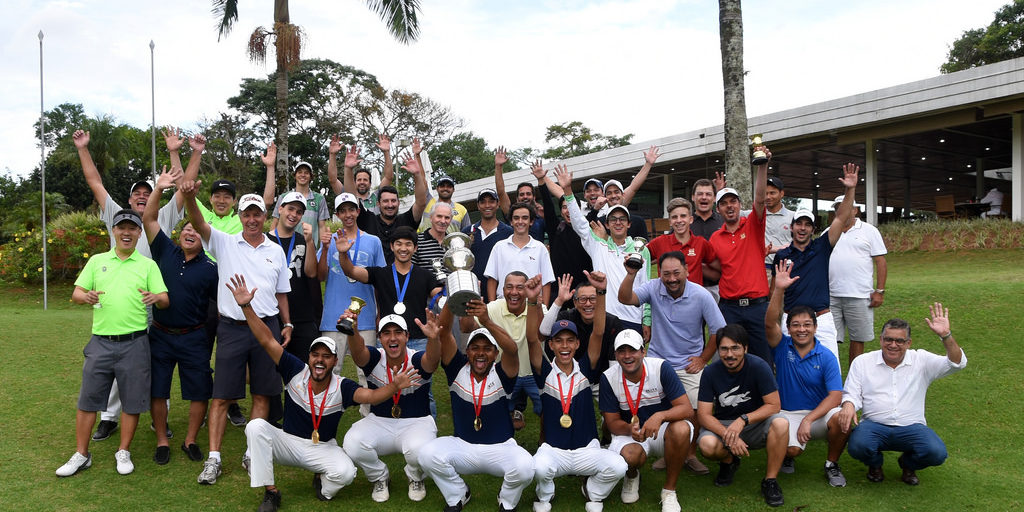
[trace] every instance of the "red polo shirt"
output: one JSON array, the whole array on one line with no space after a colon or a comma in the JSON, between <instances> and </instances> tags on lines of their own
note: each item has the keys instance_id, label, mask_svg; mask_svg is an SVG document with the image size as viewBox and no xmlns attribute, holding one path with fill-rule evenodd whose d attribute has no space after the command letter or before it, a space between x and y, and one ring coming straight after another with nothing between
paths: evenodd
<instances>
[{"instance_id":1,"label":"red polo shirt","mask_svg":"<svg viewBox=\"0 0 1024 512\"><path fill-rule=\"evenodd\" d=\"M658 260L663 254L674 251L683 252L688 272L687 280L703 286L702 262L709 264L716 259L714 250L704 238L696 236L691 232L689 239L686 245L681 244L673 233L661 235L650 241L647 246L653 262Z\"/></svg>"},{"instance_id":2,"label":"red polo shirt","mask_svg":"<svg viewBox=\"0 0 1024 512\"><path fill-rule=\"evenodd\" d=\"M760 215L754 210L746 217L740 219L738 229L734 232L728 232L725 224L710 237L710 243L721 264L722 274L719 284L720 298L733 300L743 298L757 298L767 296L769 292L767 278L764 268L765 248L765 232L766 220L764 214Z\"/></svg>"}]
</instances>

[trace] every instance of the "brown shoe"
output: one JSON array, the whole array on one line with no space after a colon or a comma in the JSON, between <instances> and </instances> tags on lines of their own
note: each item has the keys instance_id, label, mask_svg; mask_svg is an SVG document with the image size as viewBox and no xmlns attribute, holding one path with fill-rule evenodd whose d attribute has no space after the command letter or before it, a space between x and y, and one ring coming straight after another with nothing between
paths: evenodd
<instances>
[{"instance_id":1,"label":"brown shoe","mask_svg":"<svg viewBox=\"0 0 1024 512\"><path fill-rule=\"evenodd\" d=\"M872 482L882 482L884 479L884 473L882 467L869 467L867 474L867 479Z\"/></svg>"},{"instance_id":2,"label":"brown shoe","mask_svg":"<svg viewBox=\"0 0 1024 512\"><path fill-rule=\"evenodd\" d=\"M898 463L902 470L901 480L908 485L914 486L919 485L920 482L915 470L909 469L904 466L903 459L903 454L898 459Z\"/></svg>"},{"instance_id":3,"label":"brown shoe","mask_svg":"<svg viewBox=\"0 0 1024 512\"><path fill-rule=\"evenodd\" d=\"M684 466L686 469L694 474L700 475L704 475L709 474L709 470L707 466L702 463L698 458L694 457L686 459Z\"/></svg>"},{"instance_id":4,"label":"brown shoe","mask_svg":"<svg viewBox=\"0 0 1024 512\"><path fill-rule=\"evenodd\" d=\"M517 432L525 427L525 420L524 416L522 412L518 410L514 410L512 414L513 426Z\"/></svg>"}]
</instances>

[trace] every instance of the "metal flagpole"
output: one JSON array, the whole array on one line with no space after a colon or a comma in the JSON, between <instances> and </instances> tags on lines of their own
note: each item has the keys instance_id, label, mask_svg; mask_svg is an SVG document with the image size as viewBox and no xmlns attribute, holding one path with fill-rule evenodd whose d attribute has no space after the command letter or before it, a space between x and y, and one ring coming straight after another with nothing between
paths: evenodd
<instances>
[{"instance_id":1,"label":"metal flagpole","mask_svg":"<svg viewBox=\"0 0 1024 512\"><path fill-rule=\"evenodd\" d=\"M41 156L40 165L41 187L41 205L43 262L42 261L43 277L43 300L44 310L48 310L48 284L47 280L48 276L47 241L48 235L46 217L46 206L45 197L46 191L45 168L45 121L43 101L43 43L44 35L41 29L38 34L39 44L40 68L40 142Z\"/></svg>"},{"instance_id":2,"label":"metal flagpole","mask_svg":"<svg viewBox=\"0 0 1024 512\"><path fill-rule=\"evenodd\" d=\"M155 182L157 175L155 132L155 83L154 60L154 52L155 44L152 39L149 44L151 51L151 95L152 117L151 130L152 152L151 156L152 160L152 178Z\"/></svg>"}]
</instances>

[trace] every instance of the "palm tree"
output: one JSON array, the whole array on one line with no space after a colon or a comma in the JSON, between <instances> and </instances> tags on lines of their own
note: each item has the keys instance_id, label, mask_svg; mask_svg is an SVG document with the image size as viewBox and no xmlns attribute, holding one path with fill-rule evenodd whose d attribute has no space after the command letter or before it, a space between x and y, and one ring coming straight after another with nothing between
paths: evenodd
<instances>
[{"instance_id":1,"label":"palm tree","mask_svg":"<svg viewBox=\"0 0 1024 512\"><path fill-rule=\"evenodd\" d=\"M288 0L274 0L274 25L271 31L258 26L250 36L248 46L249 57L253 62L262 63L266 60L269 39L273 39L276 61L276 120L277 168L279 172L286 172L288 160L288 71L292 70L299 64L303 35L302 29L290 23ZM404 44L415 41L419 34L418 16L419 0L366 0L367 6L379 16L395 39ZM213 11L215 18L219 20L218 39L230 32L238 18L238 0L213 0Z\"/></svg>"},{"instance_id":2,"label":"palm tree","mask_svg":"<svg viewBox=\"0 0 1024 512\"><path fill-rule=\"evenodd\" d=\"M741 0L719 0L720 16L720 37L724 94L724 106L725 168L729 184L739 192L743 204L750 204L752 194L751 183L752 182L745 102L743 58L743 34Z\"/></svg>"}]
</instances>

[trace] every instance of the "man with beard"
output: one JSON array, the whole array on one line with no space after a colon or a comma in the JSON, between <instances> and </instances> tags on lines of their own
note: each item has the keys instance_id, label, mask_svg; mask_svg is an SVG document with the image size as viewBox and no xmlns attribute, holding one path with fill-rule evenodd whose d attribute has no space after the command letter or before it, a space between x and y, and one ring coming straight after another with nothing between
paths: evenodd
<instances>
[{"instance_id":1,"label":"man with beard","mask_svg":"<svg viewBox=\"0 0 1024 512\"><path fill-rule=\"evenodd\" d=\"M823 235L812 241L815 225L813 212L801 209L795 213L792 225L792 244L776 253L775 258L778 262L789 261L793 263L791 275L799 279L786 289L784 307L786 312L798 305L808 306L815 311L819 327L816 332L817 340L839 359L836 331L830 307L829 286L829 263L833 248L842 234L842 228L853 215L852 204L858 178L859 166L849 163L843 166L843 177L838 180L845 186L845 198L838 209L830 227ZM787 324L784 316L782 332L788 335Z\"/></svg>"},{"instance_id":2,"label":"man with beard","mask_svg":"<svg viewBox=\"0 0 1024 512\"><path fill-rule=\"evenodd\" d=\"M694 235L691 231L691 225L693 220L692 209L692 204L684 198L674 198L667 204L672 231L650 240L646 247L650 251L652 259L660 260L661 256L669 252L676 251L684 254L687 271L687 280L703 286L706 278L710 281L716 282L720 274L720 265L712 247L704 238Z\"/></svg>"},{"instance_id":3,"label":"man with beard","mask_svg":"<svg viewBox=\"0 0 1024 512\"><path fill-rule=\"evenodd\" d=\"M504 147L498 147L495 153L495 189L500 195L498 199L500 209L506 220L511 221L510 210L512 202L505 190L503 171L503 166L508 160ZM515 195L515 203L536 204L536 190L533 184L526 182L522 182L517 185ZM537 216L529 228L529 235L536 240L543 243L547 226L545 217ZM543 180L538 180L538 184L543 190L544 186Z\"/></svg>"},{"instance_id":4,"label":"man with beard","mask_svg":"<svg viewBox=\"0 0 1024 512\"><path fill-rule=\"evenodd\" d=\"M241 233L230 235L213 228L203 220L195 200L197 182L185 181L180 190L186 198L186 209L195 229L212 255L217 258L219 282L226 285L232 276L245 272L254 286L273 291L262 294L249 306L267 326L274 338L282 337L284 346L290 341L292 332L287 294L290 290L288 265L281 247L270 240L263 231L267 206L258 194L244 194L239 202L239 215L243 228ZM210 444L210 452L197 482L212 486L220 475L222 463L220 449L225 429L228 402L244 398L247 369L252 397L251 419L266 418L269 412L270 398L281 393L283 385L275 376L274 364L245 323L244 312L229 295L220 292L217 297L220 320L218 325L213 398L208 417ZM247 456L243 456L243 466L248 463Z\"/></svg>"},{"instance_id":5,"label":"man with beard","mask_svg":"<svg viewBox=\"0 0 1024 512\"><path fill-rule=\"evenodd\" d=\"M202 453L196 442L197 435L206 414L213 384L210 363L212 348L207 342L205 328L209 301L216 300L218 281L217 267L203 251L199 235L188 221L182 227L178 246L161 230L158 218L159 198L164 190L171 187L181 176L180 167L160 175L156 181L153 198L147 205L142 218L146 236L154 259L168 288L168 296L174 296L167 309L155 309L149 332L152 380L151 391L151 413L157 440L154 461L162 465L170 461L169 442L167 436L167 400L170 396L174 367L178 366L182 399L190 401L188 429L181 447L190 459L198 462L203 460Z\"/></svg>"},{"instance_id":6,"label":"man with beard","mask_svg":"<svg viewBox=\"0 0 1024 512\"><path fill-rule=\"evenodd\" d=\"M419 463L419 452L421 447L436 438L437 427L429 408L429 395L432 375L437 368L440 355L437 320L434 314L428 312L427 322L416 324L428 339L425 351L417 351L407 347L409 334L407 325L403 317L393 314L382 317L377 330L381 347L367 347L358 335L348 335L348 347L354 362L367 377L369 389L387 388L392 382L395 374L411 368L417 372L409 387L372 407L368 415L354 424L345 435L343 448L356 465L362 469L373 486L371 497L376 502L386 502L389 498L390 473L381 456L402 453L406 463L404 470L408 480L408 498L417 503L426 497L425 474ZM347 309L340 319L354 320L353 328L358 329L355 314Z\"/></svg>"},{"instance_id":7,"label":"man with beard","mask_svg":"<svg viewBox=\"0 0 1024 512\"><path fill-rule=\"evenodd\" d=\"M280 207L284 204L283 199L291 193L299 193L305 201L305 208L301 219L303 230L302 234L305 238L313 240L314 244L319 241L319 233L326 230L326 221L330 215L327 202L323 195L310 189L313 176L312 164L301 160L294 168L295 189L280 195L273 210L273 218L270 229L274 229L278 226L280 215ZM274 203L273 188L265 190L264 200L268 205ZM311 227L312 231L305 229L307 224Z\"/></svg>"},{"instance_id":8,"label":"man with beard","mask_svg":"<svg viewBox=\"0 0 1024 512\"><path fill-rule=\"evenodd\" d=\"M480 221L467 228L463 228L463 233L470 235L472 239L470 249L474 256L474 263L473 272L485 290L487 281L485 272L492 250L498 242L512 236L512 228L507 224L498 220L496 214L499 202L497 190L489 188L485 188L478 193L477 208L481 215Z\"/></svg>"},{"instance_id":9,"label":"man with beard","mask_svg":"<svg viewBox=\"0 0 1024 512\"><path fill-rule=\"evenodd\" d=\"M716 332L719 360L707 366L701 379L697 415L702 426L698 440L699 447L704 456L712 460L720 461L720 468L714 482L719 487L731 485L742 457L748 457L750 449L766 448L767 458L765 478L761 481L761 492L768 506L781 506L784 500L777 476L786 453L789 430L788 420L780 414L780 398L771 368L765 360L757 357L748 357L748 336L742 325L730 324Z\"/></svg>"},{"instance_id":10,"label":"man with beard","mask_svg":"<svg viewBox=\"0 0 1024 512\"><path fill-rule=\"evenodd\" d=\"M508 334L489 318L487 306L481 301L471 301L467 307L467 316L475 316L482 327L469 333L466 353L460 353L451 332L454 318L447 306L442 309L438 334L441 344L441 364L445 371L450 392L454 435L437 438L420 449L420 465L434 481L446 501L445 512L459 512L470 499L470 489L460 475L484 473L501 477L503 481L498 497L499 511L514 511L523 492L533 478L533 457L515 442L512 423L508 413L508 397L514 387L519 364L518 347ZM500 363L495 363L500 350L502 354Z\"/></svg>"},{"instance_id":11,"label":"man with beard","mask_svg":"<svg viewBox=\"0 0 1024 512\"><path fill-rule=\"evenodd\" d=\"M270 240L281 246L285 253L285 262L288 269L291 289L288 293L289 308L294 326L291 333L291 340L285 348L294 355L300 358L309 353L309 347L313 339L319 336L318 322L320 310L319 301L313 300L320 295L319 283L316 279L317 271L316 249L312 234L316 230L308 223L302 222L308 201L300 192L288 192L280 198L277 213L280 220L268 235ZM301 221L305 235L295 230Z\"/></svg>"},{"instance_id":12,"label":"man with beard","mask_svg":"<svg viewBox=\"0 0 1024 512\"><path fill-rule=\"evenodd\" d=\"M489 300L502 297L502 287L499 287L499 281L513 271L519 271L528 276L541 275L544 289L542 302L546 303L546 299L550 296L550 285L555 279L548 250L543 244L530 236L529 229L536 217L536 211L531 203L516 203L510 208L511 218L512 236L496 244L483 274L488 278L485 297Z\"/></svg>"},{"instance_id":13,"label":"man with beard","mask_svg":"<svg viewBox=\"0 0 1024 512\"><path fill-rule=\"evenodd\" d=\"M451 211L451 218L450 222L446 227L444 234L461 232L461 230L470 227L472 223L467 209L461 204L452 200L455 188L455 183L454 179L447 175L442 175L438 180L435 187L437 192L437 198L431 197L424 209L427 211L433 211L434 206L440 204L448 206ZM433 221L426 218L422 219L418 229L421 233L429 229L433 226Z\"/></svg>"},{"instance_id":14,"label":"man with beard","mask_svg":"<svg viewBox=\"0 0 1024 512\"><path fill-rule=\"evenodd\" d=\"M616 337L614 347L617 364L602 373L600 384L600 409L605 422L613 434L608 450L621 455L628 467L622 486L621 497L624 504L635 503L639 498L640 470L649 456L664 456L666 460L666 475L660 498L663 512L678 512L680 507L676 493L677 482L693 433L693 426L689 420L693 415L693 408L689 402L686 391L669 365L664 360L646 357L642 336L636 331L627 328Z\"/></svg>"},{"instance_id":15,"label":"man with beard","mask_svg":"<svg viewBox=\"0 0 1024 512\"><path fill-rule=\"evenodd\" d=\"M587 477L583 486L587 500L585 507L586 512L598 512L603 510L603 501L626 472L627 466L624 460L616 454L601 448L597 435L593 401L590 388L600 375L596 369L602 358L604 326L604 295L599 296L596 305L597 315L582 363L577 359L580 345L576 325L568 320L557 321L547 345L554 355L550 362L545 358L538 330L543 311L538 302L540 288L538 279L532 279L527 285L526 295L529 302L527 333L530 366L537 386L543 389L542 397L545 440L538 448L534 458L537 500L533 507L535 512L550 512L555 490L554 479L561 476L572 475ZM602 273L596 272L588 275L589 281L604 291L607 284Z\"/></svg>"},{"instance_id":16,"label":"man with beard","mask_svg":"<svg viewBox=\"0 0 1024 512\"><path fill-rule=\"evenodd\" d=\"M607 289L598 290L586 277L573 288L573 281L570 276L564 275L558 279L558 294L542 320L539 330L542 336L550 336L557 321L566 320L573 322L577 329L579 345L577 352L577 360L584 364L589 350L589 342L596 318L596 305L599 296L607 294ZM613 346L615 337L623 328L621 320L613 314L602 312L605 323L601 355L595 367L598 372L602 372L609 368L609 363L615 360ZM597 398L598 382L593 382L594 397ZM554 352L547 348L546 352L549 359L554 358ZM567 304L566 309L561 308Z\"/></svg>"},{"instance_id":17,"label":"man with beard","mask_svg":"<svg viewBox=\"0 0 1024 512\"><path fill-rule=\"evenodd\" d=\"M382 241L385 258L389 263L395 261L391 246L392 234L397 228L405 226L415 229L419 223L427 202L426 197L426 186L422 168L418 161L418 143L414 148L414 157L407 158L402 168L413 175L415 186L415 203L405 212L398 215L399 201L398 189L390 185L382 186L378 189L378 200L379 214L375 214L370 210L362 208L357 219L357 223L360 229L377 237ZM358 159L358 150L353 146L350 150L349 155L355 154ZM346 166L350 157L346 155Z\"/></svg>"},{"instance_id":18,"label":"man with beard","mask_svg":"<svg viewBox=\"0 0 1024 512\"><path fill-rule=\"evenodd\" d=\"M710 242L721 264L720 296L719 305L727 323L741 324L749 337L751 353L766 361L771 361L764 331L764 317L767 306L769 289L764 268L765 248L765 191L767 179L767 162L756 167L753 196L753 209L747 217L741 217L741 200L738 192L731 188L720 189L716 195L715 202L724 221L723 226L711 236ZM759 146L755 150L763 150L770 161L771 153L767 147Z\"/></svg>"},{"instance_id":19,"label":"man with beard","mask_svg":"<svg viewBox=\"0 0 1024 512\"><path fill-rule=\"evenodd\" d=\"M354 146L346 153L344 165L343 183L338 178L336 155L344 149L337 134L331 137L329 145L328 174L328 181L335 195L339 195L346 191L356 196L362 208L375 214L379 213L378 196L371 188L372 184L372 176L368 169L361 167L357 170L353 169L361 162L358 157L358 150ZM391 140L386 134L380 134L377 146L384 155L383 173L378 187L385 187L391 185L394 180L394 174L391 153ZM414 148L418 147L419 139L414 139Z\"/></svg>"},{"instance_id":20,"label":"man with beard","mask_svg":"<svg viewBox=\"0 0 1024 512\"><path fill-rule=\"evenodd\" d=\"M533 174L543 184L539 187L541 199L544 205L544 220L548 238L549 248L553 270L556 276L570 275L573 283L582 283L586 281L585 272L593 269L593 264L590 255L584 248L580 238L573 229L564 196L558 198L557 210L547 183L553 183L538 159L531 168ZM605 347L610 354L610 346L609 342ZM580 351L586 354L586 349ZM584 341L588 338L581 336ZM571 182L571 172L569 178Z\"/></svg>"},{"instance_id":21,"label":"man with beard","mask_svg":"<svg viewBox=\"0 0 1024 512\"><path fill-rule=\"evenodd\" d=\"M789 440L786 457L781 468L782 473L795 473L794 458L800 455L809 440L828 438L828 452L824 468L829 484L834 487L845 487L846 480L838 465L838 459L846 445L848 434L842 430L837 414L842 395L842 380L838 363L818 341L816 335L818 321L812 307L798 305L790 310L787 318L789 334L783 334L780 324L784 292L799 278L790 275L794 263L786 261L776 264L775 285L765 321L769 345L773 354L781 404L781 414L789 421Z\"/></svg>"},{"instance_id":22,"label":"man with beard","mask_svg":"<svg viewBox=\"0 0 1024 512\"><path fill-rule=\"evenodd\" d=\"M451 232L449 228L454 224L452 207L449 203L437 202L429 210L429 228L419 233L416 253L413 259L413 264L426 268L431 268L433 261L443 257L446 250L441 244L447 234Z\"/></svg>"},{"instance_id":23,"label":"man with beard","mask_svg":"<svg viewBox=\"0 0 1024 512\"><path fill-rule=\"evenodd\" d=\"M706 365L711 361L716 349L716 337L712 335L708 343L704 343L704 325L713 333L725 326L725 322L711 294L699 286L694 285L687 280L687 266L683 253L674 251L663 254L659 260L660 279L650 281L640 286L633 286L637 270L626 266L626 276L619 288L618 299L623 304L637 306L649 304L651 309L653 334L648 352L654 357L662 358L672 367L687 393L690 406L697 404L701 376ZM697 474L706 474L710 471L696 457L696 444L693 438L687 449L685 464L687 469ZM699 420L695 428L700 428Z\"/></svg>"},{"instance_id":24,"label":"man with beard","mask_svg":"<svg viewBox=\"0 0 1024 512\"><path fill-rule=\"evenodd\" d=\"M332 370L338 359L335 341L326 337L314 339L306 363L286 351L252 307L258 288L248 289L244 276L235 275L227 285L236 303L244 313L247 324L260 346L272 361L287 387L283 429L278 429L262 418L252 419L246 427L247 445L252 454L250 486L265 488L263 501L259 508L260 512L275 512L280 506L281 494L275 485L273 462L309 470L314 473L313 488L317 498L323 501L332 499L337 491L352 482L357 472L353 463L337 443L337 429L344 409L359 403L376 404L383 402L411 385L412 379L417 377L415 369L397 371L391 383L377 389L366 389L347 379L334 376Z\"/></svg>"}]
</instances>

